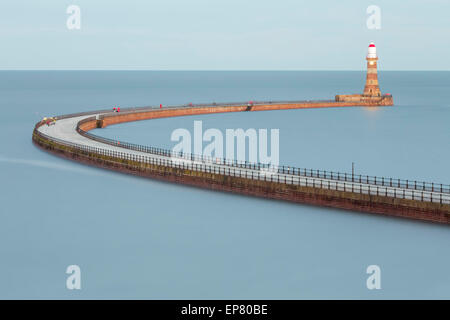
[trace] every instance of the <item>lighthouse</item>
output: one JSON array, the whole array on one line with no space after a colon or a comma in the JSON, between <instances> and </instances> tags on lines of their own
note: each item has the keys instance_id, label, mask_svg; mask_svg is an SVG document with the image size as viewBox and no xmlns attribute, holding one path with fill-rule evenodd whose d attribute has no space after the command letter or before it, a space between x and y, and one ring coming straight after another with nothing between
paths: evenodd
<instances>
[{"instance_id":1,"label":"lighthouse","mask_svg":"<svg viewBox=\"0 0 450 320\"><path fill-rule=\"evenodd\" d=\"M377 106L393 106L393 98L391 94L386 94L382 95L379 86L377 74L377 64L378 58L375 44L371 42L368 48L368 52L366 57L367 63L367 68L366 81L364 89L363 94L353 94L335 95L335 102L341 102L350 104L354 105Z\"/></svg>"},{"instance_id":2,"label":"lighthouse","mask_svg":"<svg viewBox=\"0 0 450 320\"><path fill-rule=\"evenodd\" d=\"M366 59L367 61L367 68L366 83L364 89L363 95L368 96L381 96L381 92L379 86L377 75L377 61L378 59L375 45L372 41L369 45Z\"/></svg>"}]
</instances>

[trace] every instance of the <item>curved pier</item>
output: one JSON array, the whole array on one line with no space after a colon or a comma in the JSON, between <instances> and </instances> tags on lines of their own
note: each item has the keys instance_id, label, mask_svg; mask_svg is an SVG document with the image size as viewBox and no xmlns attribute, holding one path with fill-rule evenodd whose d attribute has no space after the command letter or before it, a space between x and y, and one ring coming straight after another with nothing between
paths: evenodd
<instances>
[{"instance_id":1,"label":"curved pier","mask_svg":"<svg viewBox=\"0 0 450 320\"><path fill-rule=\"evenodd\" d=\"M67 158L88 164L121 172L212 189L256 196L365 212L396 216L443 223L450 223L450 186L446 185L388 178L374 177L288 167L267 168L260 164L232 162L222 159L210 159L193 155L182 155L158 148L142 146L108 139L89 133L90 130L124 122L169 117L230 112L241 112L290 109L365 106L374 106L373 101L362 102L340 101L321 101L265 102L177 106L164 108L150 107L122 109L120 113L104 110L59 116L53 125L48 126L43 122L36 124L33 134L33 142L41 148ZM376 105L386 105L382 101Z\"/></svg>"}]
</instances>

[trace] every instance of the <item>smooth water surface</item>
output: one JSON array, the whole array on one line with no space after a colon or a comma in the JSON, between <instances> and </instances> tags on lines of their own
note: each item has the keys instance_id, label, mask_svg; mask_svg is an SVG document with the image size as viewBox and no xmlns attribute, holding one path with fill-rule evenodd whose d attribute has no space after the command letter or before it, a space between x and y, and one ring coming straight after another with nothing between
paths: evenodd
<instances>
[{"instance_id":1,"label":"smooth water surface","mask_svg":"<svg viewBox=\"0 0 450 320\"><path fill-rule=\"evenodd\" d=\"M134 177L89 167L61 159L37 149L31 142L32 127L41 117L116 106L164 105L220 101L332 99L335 94L362 92L365 76L363 72L102 72L89 71L24 72L0 72L0 132L3 139L0 154L0 298L185 298L290 299L313 298L450 298L450 230L447 226L353 212L226 194ZM381 89L394 95L395 106L391 108L350 108L237 113L160 119L119 125L94 131L101 135L126 141L171 148L170 134L177 128L193 129L193 120L202 120L204 128L280 129L280 163L302 167L350 172L353 161L357 173L450 183L449 157L450 124L450 72L382 72L380 76ZM82 273L82 290L66 290L66 267L73 264L80 265ZM380 265L382 290L366 289L366 267L373 264Z\"/></svg>"}]
</instances>

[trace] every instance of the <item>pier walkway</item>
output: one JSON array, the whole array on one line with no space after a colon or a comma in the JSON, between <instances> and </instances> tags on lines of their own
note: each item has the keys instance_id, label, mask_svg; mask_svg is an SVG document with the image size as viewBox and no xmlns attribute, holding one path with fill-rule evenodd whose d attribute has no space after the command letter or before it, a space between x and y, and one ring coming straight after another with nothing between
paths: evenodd
<instances>
[{"instance_id":1,"label":"pier walkway","mask_svg":"<svg viewBox=\"0 0 450 320\"><path fill-rule=\"evenodd\" d=\"M261 164L243 163L221 159L212 159L191 155L180 155L167 150L108 139L89 133L90 129L124 122L155 118L196 114L302 108L329 107L342 107L347 106L333 101L303 101L301 102L277 102L199 105L177 106L163 109L156 107L123 109L120 113L105 110L57 117L57 121L53 125L37 124L33 138L39 145L54 148L55 144L63 152L70 153L72 158L77 151L83 152L90 157L94 154L109 166L114 167L114 162L128 161L126 170L132 170L130 165L135 166L137 171L153 170L157 168L174 169L179 171L166 171L164 175L171 175L175 181L184 175L189 176L189 184L206 187L208 179L213 179L215 184L230 177L226 182L229 186L222 188L226 191L276 198L354 210L397 215L427 220L449 223L450 193L449 185L380 177L356 175L318 170L293 168L284 166L275 168L269 168ZM239 188L250 188L243 193L236 188L236 178L241 178ZM414 208L422 213L409 214L407 209L398 208ZM348 200L344 204L337 204L336 199L344 197ZM306 197L296 194L306 190L311 196ZM202 172L201 181L193 182L197 174ZM277 189L271 196L269 191ZM382 206L390 207L383 211ZM400 214L391 214L397 210ZM50 147L49 140L54 144ZM371 208L373 202L375 207Z\"/></svg>"}]
</instances>

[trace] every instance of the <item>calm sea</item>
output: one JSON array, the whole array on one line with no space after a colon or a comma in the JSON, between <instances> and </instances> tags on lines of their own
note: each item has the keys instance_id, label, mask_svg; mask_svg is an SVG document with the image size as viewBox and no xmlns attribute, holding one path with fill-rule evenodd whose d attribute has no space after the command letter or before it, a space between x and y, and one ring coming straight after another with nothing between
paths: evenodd
<instances>
[{"instance_id":1,"label":"calm sea","mask_svg":"<svg viewBox=\"0 0 450 320\"><path fill-rule=\"evenodd\" d=\"M226 298L247 299L358 298L379 299L402 298L450 298L450 229L446 226L367 214L226 194L134 177L88 167L52 156L34 147L30 140L33 126L41 117L116 106L137 106L197 103L217 101L332 99L339 93L357 93L362 91L365 78L364 72L208 72L18 71L0 73L0 136L2 140L0 152L0 298L106 298L193 299ZM204 128L280 129L280 163L300 167L350 172L353 161L357 173L450 184L450 72L382 72L379 76L382 91L392 93L396 105L391 108L353 108L236 113L152 120L114 126L95 131L99 134L127 141L170 148L175 145L169 138L174 129L185 128L192 131L194 120L202 120ZM70 265L81 266L82 290L66 290L66 268ZM370 264L381 267L381 290L368 290L366 269Z\"/></svg>"}]
</instances>

